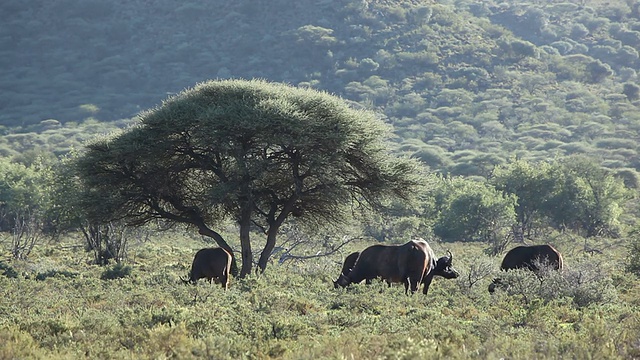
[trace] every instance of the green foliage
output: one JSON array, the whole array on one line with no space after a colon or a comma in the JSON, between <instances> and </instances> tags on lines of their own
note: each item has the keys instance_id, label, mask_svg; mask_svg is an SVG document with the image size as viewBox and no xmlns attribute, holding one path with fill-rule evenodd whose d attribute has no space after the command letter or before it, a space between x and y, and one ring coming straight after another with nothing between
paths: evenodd
<instances>
[{"instance_id":1,"label":"green foliage","mask_svg":"<svg viewBox=\"0 0 640 360\"><path fill-rule=\"evenodd\" d=\"M535 164L522 160L518 160L498 167L494 170L491 181L498 191L502 191L506 193L515 195L517 199L517 204L515 208L518 227L516 238L523 236L529 236L533 228L537 226L542 219L545 205L554 194L554 187L556 175L555 170L550 164L544 162Z\"/></svg>"},{"instance_id":2,"label":"green foliage","mask_svg":"<svg viewBox=\"0 0 640 360\"><path fill-rule=\"evenodd\" d=\"M547 212L551 217L556 225L564 226L583 231L587 237L601 235L605 233L614 236L619 235L619 219L622 212L622 205L631 194L625 187L622 179L617 178L609 171L603 168L593 159L582 157L575 157L564 160L560 165L563 174L558 178L560 186L560 192L549 203Z\"/></svg>"},{"instance_id":3,"label":"green foliage","mask_svg":"<svg viewBox=\"0 0 640 360\"><path fill-rule=\"evenodd\" d=\"M14 222L32 212L38 212L43 210L46 206L46 191L44 180L47 175L47 168L43 165L26 166L22 164L12 162L5 158L0 158L0 230L5 231L12 229Z\"/></svg>"},{"instance_id":4,"label":"green foliage","mask_svg":"<svg viewBox=\"0 0 640 360\"><path fill-rule=\"evenodd\" d=\"M444 241L481 241L491 243L499 242L503 239L515 220L514 206L516 197L512 195L506 195L496 190L490 185L460 178L446 178L442 177L434 190L435 203L439 213L433 228L434 234L438 236Z\"/></svg>"},{"instance_id":5,"label":"green foliage","mask_svg":"<svg viewBox=\"0 0 640 360\"><path fill-rule=\"evenodd\" d=\"M118 263L104 270L100 277L103 280L111 280L124 278L130 276L132 272L132 268L130 266L120 263Z\"/></svg>"},{"instance_id":6,"label":"green foliage","mask_svg":"<svg viewBox=\"0 0 640 360\"><path fill-rule=\"evenodd\" d=\"M533 229L550 225L558 229L571 229L582 232L588 237L604 234L614 235L619 233L619 219L622 213L622 206L631 194L625 187L623 180L603 168L592 159L578 156L564 159L555 163L543 162L533 163L521 160L496 168L493 174L492 183L500 190L517 196L518 202L516 208L518 227L515 237L530 236Z\"/></svg>"},{"instance_id":7,"label":"green foliage","mask_svg":"<svg viewBox=\"0 0 640 360\"><path fill-rule=\"evenodd\" d=\"M38 273L35 278L36 280L41 281L51 277L62 276L60 277L72 278L77 276L78 274L69 271L63 270L64 271L53 270L49 270L49 271L42 273Z\"/></svg>"},{"instance_id":8,"label":"green foliage","mask_svg":"<svg viewBox=\"0 0 640 360\"><path fill-rule=\"evenodd\" d=\"M9 278L17 278L18 276L18 272L11 266L3 261L0 261L0 270L2 270L2 275Z\"/></svg>"},{"instance_id":9,"label":"green foliage","mask_svg":"<svg viewBox=\"0 0 640 360\"><path fill-rule=\"evenodd\" d=\"M625 265L625 269L626 271L640 277L640 228L636 227L629 232L628 237L628 253Z\"/></svg>"},{"instance_id":10,"label":"green foliage","mask_svg":"<svg viewBox=\"0 0 640 360\"><path fill-rule=\"evenodd\" d=\"M332 36L333 30L325 28L318 26L309 25L305 25L292 32L296 39L296 41L306 46L308 45L313 46L328 47L334 44L337 40Z\"/></svg>"}]
</instances>

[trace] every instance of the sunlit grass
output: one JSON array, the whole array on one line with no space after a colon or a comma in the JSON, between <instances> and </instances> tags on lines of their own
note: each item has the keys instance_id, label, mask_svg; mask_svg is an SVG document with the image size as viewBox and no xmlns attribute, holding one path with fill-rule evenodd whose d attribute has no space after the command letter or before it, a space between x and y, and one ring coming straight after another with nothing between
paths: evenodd
<instances>
[{"instance_id":1,"label":"sunlit grass","mask_svg":"<svg viewBox=\"0 0 640 360\"><path fill-rule=\"evenodd\" d=\"M590 358L607 359L640 357L637 335L640 331L639 303L632 295L640 292L637 281L612 281L618 286L609 290L621 294L612 302L593 298L590 304L579 306L569 297L549 297L534 287L514 293L500 291L491 296L487 291L489 277L470 286L461 280L435 279L427 298L420 293L408 297L399 283L389 288L382 280L369 285L355 284L345 289L334 289L331 281L339 273L341 255L300 263L271 264L263 274L253 274L244 279L232 278L228 292L201 280L196 286L184 285L178 278L186 275L194 249L206 246L198 241L167 234L154 239L153 243L133 244L130 253L136 255L128 262L131 272L120 278L101 280L107 268L88 265L91 256L67 244L42 245L28 262L4 262L19 272L18 278L0 277L3 300L0 304L0 358L203 358L362 359L366 358L421 359L468 359L506 358L513 359ZM480 247L449 243L458 261L457 269L464 275L476 259L484 259ZM576 269L579 263L569 256L566 262ZM433 244L439 253L441 244Z\"/></svg>"}]
</instances>

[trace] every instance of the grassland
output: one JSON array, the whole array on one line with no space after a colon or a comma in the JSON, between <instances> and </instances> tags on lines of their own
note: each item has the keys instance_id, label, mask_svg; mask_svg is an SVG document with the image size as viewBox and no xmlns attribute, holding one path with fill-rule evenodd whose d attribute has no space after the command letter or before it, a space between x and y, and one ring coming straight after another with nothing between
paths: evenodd
<instances>
[{"instance_id":1,"label":"grassland","mask_svg":"<svg viewBox=\"0 0 640 360\"><path fill-rule=\"evenodd\" d=\"M390 288L380 281L371 285L357 284L345 289L334 289L331 281L339 272L341 260L347 253L301 262L273 263L264 274L255 274L243 279L234 278L228 291L202 281L196 286L183 285L178 277L186 275L195 250L208 245L185 235L162 233L149 242L132 244L126 266L97 267L89 264L90 258L72 239L38 246L28 262L2 261L4 276L0 276L0 359L162 359L166 358L253 359L585 359L640 358L640 288L637 279L623 272L617 263L624 258L626 249L615 245L603 248L603 254L587 255L574 240L563 235L551 239L565 253L566 271L542 282L524 272L511 275L520 285L510 291L488 295L487 287L500 261L482 254L482 246L458 243L433 245L439 254L451 247L461 277L455 280L435 279L427 298L420 293L408 297L397 283ZM350 247L358 249L368 245L360 242Z\"/></svg>"}]
</instances>

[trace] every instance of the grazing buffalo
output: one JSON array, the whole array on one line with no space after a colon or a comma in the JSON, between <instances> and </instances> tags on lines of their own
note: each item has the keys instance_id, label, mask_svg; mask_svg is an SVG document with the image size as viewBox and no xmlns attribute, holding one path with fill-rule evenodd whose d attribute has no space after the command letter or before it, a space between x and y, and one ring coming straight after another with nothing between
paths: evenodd
<instances>
[{"instance_id":1,"label":"grazing buffalo","mask_svg":"<svg viewBox=\"0 0 640 360\"><path fill-rule=\"evenodd\" d=\"M505 255L501 265L501 270L526 269L535 272L539 271L539 265L547 265L556 270L561 270L563 267L563 258L559 251L549 245L534 245L532 246L519 246L512 249ZM497 277L489 286L489 292L493 293L497 285L501 285L501 280Z\"/></svg>"},{"instance_id":2,"label":"grazing buffalo","mask_svg":"<svg viewBox=\"0 0 640 360\"><path fill-rule=\"evenodd\" d=\"M225 290L228 288L230 271L232 260L232 255L222 248L204 248L197 252L192 263L192 267L189 275L189 279L180 279L185 283L189 283L196 284L198 279L205 278L211 283L213 279L216 283L220 283Z\"/></svg>"},{"instance_id":3,"label":"grazing buffalo","mask_svg":"<svg viewBox=\"0 0 640 360\"><path fill-rule=\"evenodd\" d=\"M402 245L374 245L367 248L360 253L351 271L347 274L341 274L335 283L343 287L353 283L358 283L365 279L372 279L380 276L389 283L398 282L404 284L406 295L409 289L414 293L421 283L425 284L424 294L426 294L434 274L451 278L458 276L451 266L452 257L447 257L436 260L434 252L424 240L414 240Z\"/></svg>"}]
</instances>

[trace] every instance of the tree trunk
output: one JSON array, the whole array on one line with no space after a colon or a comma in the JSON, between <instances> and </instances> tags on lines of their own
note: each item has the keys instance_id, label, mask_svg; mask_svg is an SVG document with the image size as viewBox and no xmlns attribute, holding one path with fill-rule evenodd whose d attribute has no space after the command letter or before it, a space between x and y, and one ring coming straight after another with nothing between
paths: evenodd
<instances>
[{"instance_id":1,"label":"tree trunk","mask_svg":"<svg viewBox=\"0 0 640 360\"><path fill-rule=\"evenodd\" d=\"M258 262L258 266L263 273L267 266L270 257L276 244L277 236L279 230L282 225L289 214L293 210L295 201L298 197L293 195L287 202L282 210L278 216L270 221L269 227L267 231L267 240L265 246L262 251L261 255Z\"/></svg>"},{"instance_id":2,"label":"tree trunk","mask_svg":"<svg viewBox=\"0 0 640 360\"><path fill-rule=\"evenodd\" d=\"M265 246L262 251L261 255L259 259L258 266L261 272L264 272L267 266L270 257L276 244L277 233L280 226L270 226L267 232L267 240Z\"/></svg>"},{"instance_id":3,"label":"tree trunk","mask_svg":"<svg viewBox=\"0 0 640 360\"><path fill-rule=\"evenodd\" d=\"M241 211L240 226L240 238L242 257L242 268L240 273L240 277L243 278L251 273L253 260L253 257L250 239L251 215L251 206L244 206Z\"/></svg>"}]
</instances>

